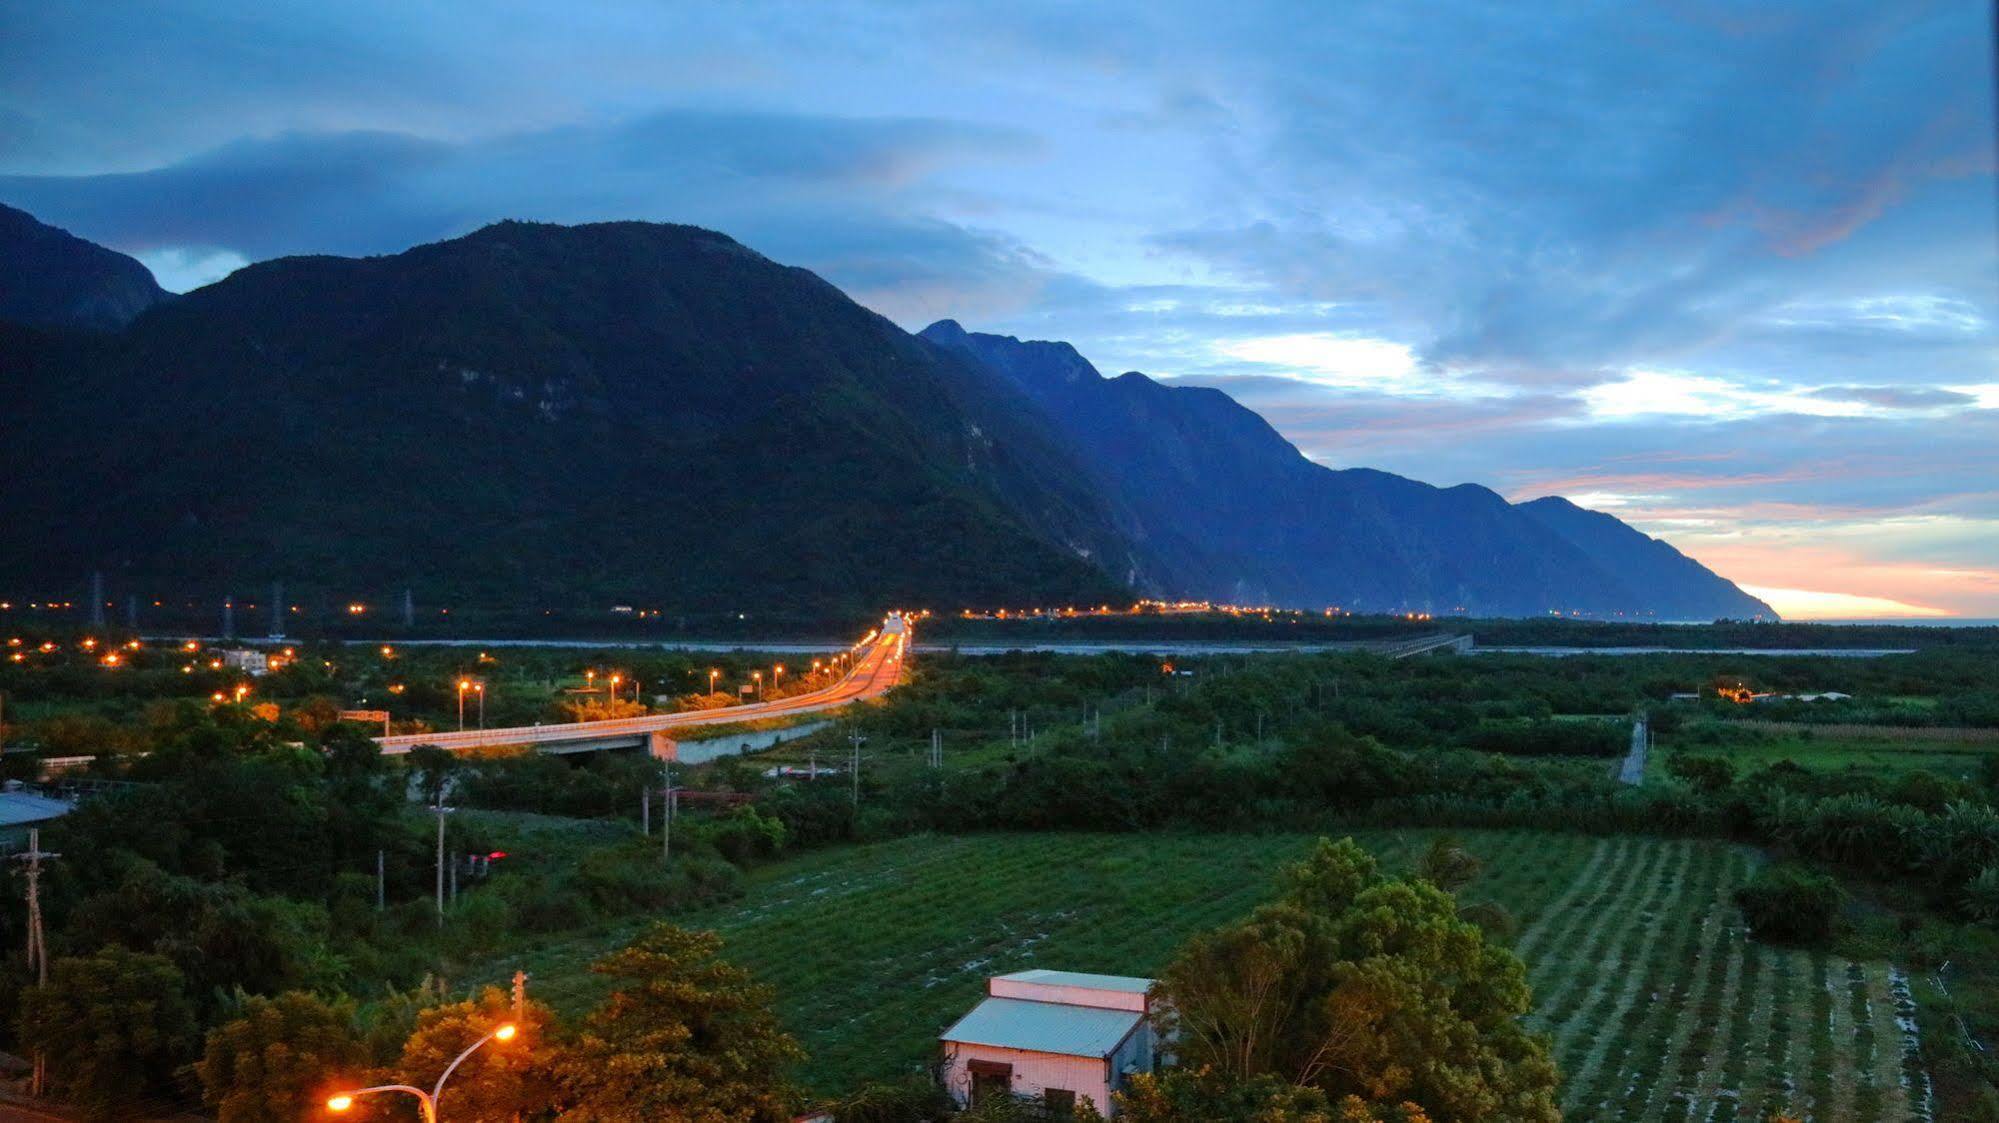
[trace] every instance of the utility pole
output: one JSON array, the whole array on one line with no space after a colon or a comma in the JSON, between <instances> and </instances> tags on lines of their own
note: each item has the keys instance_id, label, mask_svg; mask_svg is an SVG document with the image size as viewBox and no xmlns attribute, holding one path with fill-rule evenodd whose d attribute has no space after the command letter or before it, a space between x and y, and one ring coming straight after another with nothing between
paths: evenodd
<instances>
[{"instance_id":1,"label":"utility pole","mask_svg":"<svg viewBox=\"0 0 1999 1123\"><path fill-rule=\"evenodd\" d=\"M671 833L677 801L677 794L674 789L670 762L663 762L662 847L663 864L670 864L671 856Z\"/></svg>"},{"instance_id":2,"label":"utility pole","mask_svg":"<svg viewBox=\"0 0 1999 1123\"><path fill-rule=\"evenodd\" d=\"M934 769L941 769L942 763L941 731L933 727L931 738L929 764Z\"/></svg>"},{"instance_id":3,"label":"utility pole","mask_svg":"<svg viewBox=\"0 0 1999 1123\"><path fill-rule=\"evenodd\" d=\"M407 629L413 628L414 622L414 608L412 591L407 588L403 591L402 602L402 612L403 626Z\"/></svg>"},{"instance_id":4,"label":"utility pole","mask_svg":"<svg viewBox=\"0 0 1999 1123\"><path fill-rule=\"evenodd\" d=\"M433 808L437 816L436 847L436 916L439 927L443 926L445 911L445 828L446 816L452 809L444 804L444 791L440 788L437 804Z\"/></svg>"},{"instance_id":5,"label":"utility pole","mask_svg":"<svg viewBox=\"0 0 1999 1123\"><path fill-rule=\"evenodd\" d=\"M93 571L90 584L90 607L89 624L92 629L101 630L105 628L106 624L104 609L104 586L102 571Z\"/></svg>"},{"instance_id":6,"label":"utility pole","mask_svg":"<svg viewBox=\"0 0 1999 1123\"><path fill-rule=\"evenodd\" d=\"M378 850L376 867L377 879L377 894L376 907L378 912L385 911L385 851Z\"/></svg>"},{"instance_id":7,"label":"utility pole","mask_svg":"<svg viewBox=\"0 0 1999 1123\"><path fill-rule=\"evenodd\" d=\"M234 638L234 608L233 597L225 596L222 611L222 638L226 640Z\"/></svg>"},{"instance_id":8,"label":"utility pole","mask_svg":"<svg viewBox=\"0 0 1999 1123\"><path fill-rule=\"evenodd\" d=\"M453 852L449 870L449 899L454 905L458 894L459 871L463 863L464 855L459 852Z\"/></svg>"},{"instance_id":9,"label":"utility pole","mask_svg":"<svg viewBox=\"0 0 1999 1123\"><path fill-rule=\"evenodd\" d=\"M523 971L517 970L514 974L512 980L512 991L513 1019L518 1026L523 1020L526 996L526 984L529 976Z\"/></svg>"},{"instance_id":10,"label":"utility pole","mask_svg":"<svg viewBox=\"0 0 1999 1123\"><path fill-rule=\"evenodd\" d=\"M854 808L858 808L860 758L860 746L867 740L863 735L856 731L850 734L851 756L850 770L852 785L851 803Z\"/></svg>"},{"instance_id":11,"label":"utility pole","mask_svg":"<svg viewBox=\"0 0 1999 1123\"><path fill-rule=\"evenodd\" d=\"M125 602L125 618L127 630L134 633L138 631L137 614L137 595L128 593Z\"/></svg>"},{"instance_id":12,"label":"utility pole","mask_svg":"<svg viewBox=\"0 0 1999 1123\"><path fill-rule=\"evenodd\" d=\"M27 862L28 958L30 965L36 972L37 986L46 986L48 979L48 960L43 921L39 897L39 881L42 859L57 859L59 854L42 851L39 844L39 829L30 829L29 848L26 853L15 856L15 860ZM38 1047L34 1052L31 1085L32 1094L39 1096L44 1089L46 1070L45 1056Z\"/></svg>"},{"instance_id":13,"label":"utility pole","mask_svg":"<svg viewBox=\"0 0 1999 1123\"><path fill-rule=\"evenodd\" d=\"M271 602L269 638L282 639L285 634L285 620L284 587L282 582L273 582L271 592Z\"/></svg>"},{"instance_id":14,"label":"utility pole","mask_svg":"<svg viewBox=\"0 0 1999 1123\"><path fill-rule=\"evenodd\" d=\"M642 797L642 834L649 837L650 833L651 811L650 788L649 784L643 784L641 793Z\"/></svg>"}]
</instances>

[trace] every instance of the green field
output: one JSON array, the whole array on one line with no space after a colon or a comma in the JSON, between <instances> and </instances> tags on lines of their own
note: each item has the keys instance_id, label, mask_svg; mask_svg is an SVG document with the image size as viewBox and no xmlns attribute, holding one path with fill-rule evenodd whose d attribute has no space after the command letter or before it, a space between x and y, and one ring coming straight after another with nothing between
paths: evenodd
<instances>
[{"instance_id":1,"label":"green field","mask_svg":"<svg viewBox=\"0 0 1999 1123\"><path fill-rule=\"evenodd\" d=\"M1999 757L1999 741L1949 741L1813 734L1808 736L1790 735L1712 745L1682 743L1675 739L1661 738L1657 762L1662 768L1674 753L1717 756L1734 763L1739 774L1787 760L1817 772L1857 771L1891 779L1920 770L1958 779L1976 779L1985 758Z\"/></svg>"},{"instance_id":2,"label":"green field","mask_svg":"<svg viewBox=\"0 0 1999 1123\"><path fill-rule=\"evenodd\" d=\"M1509 831L1462 834L1488 868L1465 897L1498 901L1514 914L1536 994L1535 1023L1554 1038L1570 1118L1591 1120L1759 1120L1776 1107L1819 1120L1879 1121L1926 1118L1927 1084L1897 1018L1914 1017L1906 985L1889 965L1771 949L1746 941L1729 894L1753 868L1753 852L1723 844ZM1030 966L1135 974L1157 971L1185 935L1239 916L1267 895L1274 867L1305 852L1307 836L1044 834L914 838L813 854L760 870L742 901L680 919L724 934L726 954L778 988L781 1014L811 1054L800 1076L814 1093L836 1094L866 1079L920 1070L933 1053L935 1034L976 1001L986 976ZM483 974L495 979L525 965L539 997L574 1012L599 993L584 965L631 932L626 928L487 965ZM1427 842L1427 832L1362 832L1359 839L1395 868Z\"/></svg>"}]
</instances>

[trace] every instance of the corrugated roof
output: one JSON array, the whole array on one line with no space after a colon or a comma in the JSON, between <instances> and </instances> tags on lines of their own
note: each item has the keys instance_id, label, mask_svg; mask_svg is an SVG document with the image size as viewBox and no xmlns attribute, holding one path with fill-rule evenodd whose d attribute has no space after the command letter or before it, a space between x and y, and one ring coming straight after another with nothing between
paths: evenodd
<instances>
[{"instance_id":1,"label":"corrugated roof","mask_svg":"<svg viewBox=\"0 0 1999 1123\"><path fill-rule=\"evenodd\" d=\"M1097 1058L1107 1057L1143 1017L1138 1012L1004 998L987 998L943 1034L940 1040Z\"/></svg>"},{"instance_id":2,"label":"corrugated roof","mask_svg":"<svg viewBox=\"0 0 1999 1123\"><path fill-rule=\"evenodd\" d=\"M40 822L60 817L72 810L72 805L65 801L47 798L23 792L0 792L0 827L15 826Z\"/></svg>"},{"instance_id":3,"label":"corrugated roof","mask_svg":"<svg viewBox=\"0 0 1999 1123\"><path fill-rule=\"evenodd\" d=\"M1151 988L1153 980L1145 978L1038 969L1033 969L1000 976L996 978L1032 983L1144 994Z\"/></svg>"}]
</instances>

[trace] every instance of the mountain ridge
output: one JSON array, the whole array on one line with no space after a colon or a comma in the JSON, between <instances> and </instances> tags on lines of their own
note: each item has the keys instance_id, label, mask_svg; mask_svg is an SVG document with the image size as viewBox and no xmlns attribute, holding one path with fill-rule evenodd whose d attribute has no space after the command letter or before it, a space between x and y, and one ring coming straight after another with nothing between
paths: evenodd
<instances>
[{"instance_id":1,"label":"mountain ridge","mask_svg":"<svg viewBox=\"0 0 1999 1123\"><path fill-rule=\"evenodd\" d=\"M36 328L108 332L123 328L146 309L171 298L142 263L130 257L78 237L65 230L39 221L27 212L0 203L0 259L9 266L0 272L0 318Z\"/></svg>"},{"instance_id":2,"label":"mountain ridge","mask_svg":"<svg viewBox=\"0 0 1999 1123\"><path fill-rule=\"evenodd\" d=\"M1598 524L1518 509L1489 488L1468 482L1443 489L1370 468L1331 469L1311 461L1262 417L1215 388L1168 386L1135 371L1106 379L1070 344L972 332L947 319L918 333L986 363L1042 403L1084 451L1096 470L1134 499L1153 541L1188 541L1193 562L1173 572L1185 591L1201 597L1284 604L1324 604L1364 610L1519 615L1575 610L1595 614L1691 613L1695 618L1776 615L1765 605L1661 543L1662 555ZM1198 460L1171 438L1197 432L1207 435ZM1608 516L1600 516L1631 536L1655 543ZM1652 590L1663 580L1673 592L1663 601Z\"/></svg>"},{"instance_id":3,"label":"mountain ridge","mask_svg":"<svg viewBox=\"0 0 1999 1123\"><path fill-rule=\"evenodd\" d=\"M512 221L376 258L306 256L259 262L100 333L0 324L0 352L26 423L0 451L0 471L48 485L0 492L0 522L29 529L0 542L0 580L68 584L92 568L141 593L224 592L282 579L293 590L417 589L422 599L481 598L522 607L641 601L701 610L1090 603L1138 594L1351 609L1533 615L1566 608L1613 615L1643 601L1647 567L1677 565L1675 598L1763 607L1661 542L1550 508L1526 515L1478 484L1442 489L1369 469L1332 470L1311 462L1262 417L1216 389L1170 386L1133 371L1107 380L1072 345L972 334L950 320L911 336L817 276L702 228L627 221L565 226Z\"/></svg>"}]
</instances>

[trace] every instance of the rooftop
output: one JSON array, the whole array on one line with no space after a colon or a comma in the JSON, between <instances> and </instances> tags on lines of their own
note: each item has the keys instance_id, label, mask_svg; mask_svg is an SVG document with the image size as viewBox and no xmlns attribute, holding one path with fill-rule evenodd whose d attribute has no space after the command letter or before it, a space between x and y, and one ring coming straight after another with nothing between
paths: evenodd
<instances>
[{"instance_id":1,"label":"rooftop","mask_svg":"<svg viewBox=\"0 0 1999 1123\"><path fill-rule=\"evenodd\" d=\"M1006 998L987 998L940 1036L941 1040L1066 1055L1098 1058L1107 1057L1141 1020L1139 1012ZM1112 976L1082 976L1077 978L1119 978ZM1037 972L1057 976L1064 972Z\"/></svg>"},{"instance_id":2,"label":"rooftop","mask_svg":"<svg viewBox=\"0 0 1999 1123\"><path fill-rule=\"evenodd\" d=\"M19 791L0 791L0 827L18 826L41 822L61 817L72 811L72 803Z\"/></svg>"},{"instance_id":3,"label":"rooftop","mask_svg":"<svg viewBox=\"0 0 1999 1123\"><path fill-rule=\"evenodd\" d=\"M1034 969L994 977L1017 982L1143 994L1147 993L1153 984L1153 980L1146 978L1039 969Z\"/></svg>"}]
</instances>

